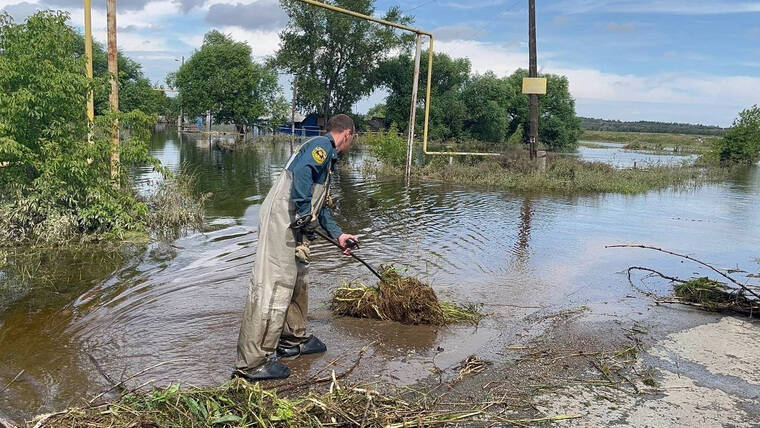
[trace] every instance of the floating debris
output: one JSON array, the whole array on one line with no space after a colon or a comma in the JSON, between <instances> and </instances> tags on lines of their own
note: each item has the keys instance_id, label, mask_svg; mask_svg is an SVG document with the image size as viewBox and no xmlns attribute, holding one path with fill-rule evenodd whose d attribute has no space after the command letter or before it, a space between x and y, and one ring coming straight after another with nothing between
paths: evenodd
<instances>
[{"instance_id":1,"label":"floating debris","mask_svg":"<svg viewBox=\"0 0 760 428\"><path fill-rule=\"evenodd\" d=\"M462 306L449 302L440 302L431 286L415 278L402 276L392 267L381 267L381 275L384 279L374 287L359 283L349 283L338 288L332 297L331 307L336 314L354 317L396 321L406 324L422 324L441 325L464 322L478 323L484 316L475 305Z\"/></svg>"},{"instance_id":2,"label":"floating debris","mask_svg":"<svg viewBox=\"0 0 760 428\"><path fill-rule=\"evenodd\" d=\"M478 374L486 370L486 369L491 363L487 361L483 360L479 358L474 355L471 355L461 363L459 367L459 374L455 381L458 382L462 380L465 376L469 375Z\"/></svg>"}]
</instances>

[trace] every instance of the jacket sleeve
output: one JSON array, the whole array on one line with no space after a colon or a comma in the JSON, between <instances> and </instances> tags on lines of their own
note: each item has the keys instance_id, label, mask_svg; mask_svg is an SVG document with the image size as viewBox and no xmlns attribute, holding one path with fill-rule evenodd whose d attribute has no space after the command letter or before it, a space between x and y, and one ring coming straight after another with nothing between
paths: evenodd
<instances>
[{"instance_id":1,"label":"jacket sleeve","mask_svg":"<svg viewBox=\"0 0 760 428\"><path fill-rule=\"evenodd\" d=\"M337 239L342 233L342 229L338 225L333 217L330 209L326 206L322 208L322 209L319 215L319 222L323 229L325 229L328 233L333 239Z\"/></svg>"}]
</instances>

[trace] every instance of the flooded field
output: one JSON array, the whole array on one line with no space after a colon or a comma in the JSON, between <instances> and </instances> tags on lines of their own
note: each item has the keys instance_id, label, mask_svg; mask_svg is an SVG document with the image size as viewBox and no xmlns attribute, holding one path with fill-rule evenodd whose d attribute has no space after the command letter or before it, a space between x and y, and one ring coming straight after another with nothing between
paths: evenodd
<instances>
[{"instance_id":1,"label":"flooded field","mask_svg":"<svg viewBox=\"0 0 760 428\"><path fill-rule=\"evenodd\" d=\"M668 152L673 150L663 150L663 153L653 153L641 152L623 149L626 144L611 142L585 142L581 141L576 154L572 154L585 160L603 162L608 163L618 168L642 167L653 166L691 164L699 157L695 154L672 154Z\"/></svg>"},{"instance_id":2,"label":"flooded field","mask_svg":"<svg viewBox=\"0 0 760 428\"><path fill-rule=\"evenodd\" d=\"M760 169L749 168L728 182L688 191L659 191L635 196L607 195L564 197L508 193L437 183L414 183L407 189L400 180L365 177L358 170L366 155L357 150L335 180L337 219L345 231L361 236L361 255L372 264L399 264L430 282L444 300L481 304L488 317L477 327L465 325L444 328L405 326L389 322L334 318L326 306L331 290L343 281L373 282L371 272L325 243L319 243L313 253L310 294L311 329L328 345L328 354L288 362L296 377L319 369L341 355L352 360L362 347L371 344L363 362L353 374L367 380L411 384L431 376L432 369L449 369L473 353L497 361L507 345L522 343L539 333L543 315L584 307L600 322L622 319L675 329L714 320L715 315L680 309L653 306L630 288L624 270L631 265L645 265L682 277L705 273L702 269L659 254L635 250L605 249L604 245L635 242L687 252L725 268L736 267L755 274L760 270ZM256 244L258 208L289 154L289 145L263 143L255 150L220 152L209 141L185 137L181 141L170 131L155 134L152 153L171 169L188 168L198 176L198 192L211 192L205 230L170 242L125 249L119 256L91 254L84 260L51 259L43 263L66 263L52 292L28 294L0 314L0 413L18 420L81 403L118 381L150 368L129 381L131 385L154 384L213 385L229 379ZM602 149L581 148L580 157L626 166L639 157L616 148ZM147 192L156 174L135 170L135 182ZM683 157L643 155L666 163ZM667 292L667 284L654 291Z\"/></svg>"}]
</instances>

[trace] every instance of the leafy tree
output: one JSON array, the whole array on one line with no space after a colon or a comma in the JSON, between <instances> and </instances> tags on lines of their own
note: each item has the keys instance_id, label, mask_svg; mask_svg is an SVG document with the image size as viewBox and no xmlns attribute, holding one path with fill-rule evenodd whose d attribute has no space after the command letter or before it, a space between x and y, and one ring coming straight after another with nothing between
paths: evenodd
<instances>
[{"instance_id":1,"label":"leafy tree","mask_svg":"<svg viewBox=\"0 0 760 428\"><path fill-rule=\"evenodd\" d=\"M513 95L512 89L506 79L497 78L491 71L481 75L473 76L462 91L462 99L467 113L464 122L464 127L469 136L479 140L493 142L504 142L508 135L512 118L508 112L507 105Z\"/></svg>"},{"instance_id":2,"label":"leafy tree","mask_svg":"<svg viewBox=\"0 0 760 428\"><path fill-rule=\"evenodd\" d=\"M760 108L756 105L748 109L743 110L730 128L721 139L716 142L714 151L721 161L727 162L750 163L754 163L760 160Z\"/></svg>"},{"instance_id":3,"label":"leafy tree","mask_svg":"<svg viewBox=\"0 0 760 428\"><path fill-rule=\"evenodd\" d=\"M193 116L198 116L210 110L216 122L236 124L240 130L243 125L253 125L261 119L269 119L279 122L285 118L287 106L282 96L275 69L269 66L255 63L251 60L252 49L247 43L235 41L215 29L205 34L203 44L179 70L176 74L170 76L168 81L179 90L179 96L186 114Z\"/></svg>"},{"instance_id":4,"label":"leafy tree","mask_svg":"<svg viewBox=\"0 0 760 428\"><path fill-rule=\"evenodd\" d=\"M88 89L106 83L102 81L91 82L85 75L85 58L76 52L78 34L65 23L70 17L64 12L42 11L30 16L25 23L15 25L7 14L0 14L0 243L17 243L32 238L49 240L60 243L77 234L118 232L143 228L147 207L137 201L129 190L119 190L110 183L110 128L116 115L97 116L92 142L88 142L87 133L86 104ZM121 144L122 175L131 164L153 161L147 149L147 129L154 119L137 111L119 116L121 126L130 137Z\"/></svg>"},{"instance_id":5,"label":"leafy tree","mask_svg":"<svg viewBox=\"0 0 760 428\"><path fill-rule=\"evenodd\" d=\"M579 137L582 132L580 119L576 116L574 100L569 92L569 83L567 77L550 74L542 76L547 78L547 95L539 95L539 142L543 144L552 150L566 150L575 148ZM528 77L528 71L524 69L519 69L505 79L510 88L507 107L512 120L510 124L508 134L510 135L522 124L526 140L529 136L529 96L522 93L522 81L524 77Z\"/></svg>"},{"instance_id":6,"label":"leafy tree","mask_svg":"<svg viewBox=\"0 0 760 428\"><path fill-rule=\"evenodd\" d=\"M118 52L117 56L119 76L118 80L119 88L119 110L123 112L130 112L134 110L140 110L145 113L154 114L166 114L167 100L162 91L155 90L149 79L145 77L140 64ZM107 53L101 44L93 40L93 76L101 81L106 81L108 76ZM94 94L95 114L103 114L110 108L109 99L110 87L107 83L95 88ZM85 52L84 41L84 36L76 34L75 51L77 55L84 56Z\"/></svg>"},{"instance_id":7,"label":"leafy tree","mask_svg":"<svg viewBox=\"0 0 760 428\"><path fill-rule=\"evenodd\" d=\"M448 139L462 136L466 113L465 106L460 97L462 88L468 82L471 64L467 58L454 59L443 53L434 53L431 87L431 105L429 123L429 136L433 139ZM381 65L378 74L383 85L389 92L386 102L386 119L403 129L407 129L410 108L414 66L412 55L407 52L386 61ZM426 94L427 66L428 55L422 52L421 59L418 93L418 110L416 114L417 127L421 127L424 122L424 102Z\"/></svg>"},{"instance_id":8,"label":"leafy tree","mask_svg":"<svg viewBox=\"0 0 760 428\"><path fill-rule=\"evenodd\" d=\"M366 115L368 119L377 118L386 118L387 113L386 104L376 104L375 106L371 107L368 111Z\"/></svg>"},{"instance_id":9,"label":"leafy tree","mask_svg":"<svg viewBox=\"0 0 760 428\"><path fill-rule=\"evenodd\" d=\"M283 0L282 4L289 18L289 24L280 34L281 44L275 60L278 67L299 76L297 106L306 111L314 111L325 117L338 113L348 113L356 102L373 91L378 86L377 73L379 65L390 53L410 40L391 28L323 9L310 6L294 0ZM327 3L368 15L375 13L374 0L332 0ZM391 22L410 23L411 19L403 15L398 7L393 6L382 18Z\"/></svg>"}]
</instances>

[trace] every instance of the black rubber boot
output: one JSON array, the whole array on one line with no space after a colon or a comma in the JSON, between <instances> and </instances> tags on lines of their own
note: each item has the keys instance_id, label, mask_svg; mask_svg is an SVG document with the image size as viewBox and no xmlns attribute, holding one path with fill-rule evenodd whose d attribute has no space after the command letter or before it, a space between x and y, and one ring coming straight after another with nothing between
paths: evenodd
<instances>
[{"instance_id":1,"label":"black rubber boot","mask_svg":"<svg viewBox=\"0 0 760 428\"><path fill-rule=\"evenodd\" d=\"M290 371L288 367L276 359L269 359L267 362L257 368L245 370L237 369L233 372L232 377L239 377L251 382L255 382L265 380L284 379L290 376Z\"/></svg>"},{"instance_id":2,"label":"black rubber boot","mask_svg":"<svg viewBox=\"0 0 760 428\"><path fill-rule=\"evenodd\" d=\"M294 357L300 355L322 353L326 351L327 349L326 345L312 334L307 341L297 346L289 347L278 347L276 351L277 357Z\"/></svg>"}]
</instances>

